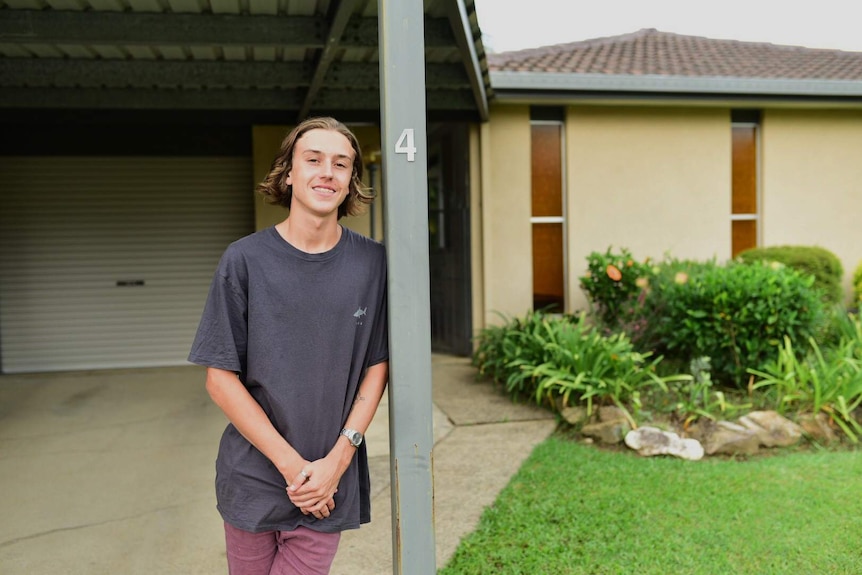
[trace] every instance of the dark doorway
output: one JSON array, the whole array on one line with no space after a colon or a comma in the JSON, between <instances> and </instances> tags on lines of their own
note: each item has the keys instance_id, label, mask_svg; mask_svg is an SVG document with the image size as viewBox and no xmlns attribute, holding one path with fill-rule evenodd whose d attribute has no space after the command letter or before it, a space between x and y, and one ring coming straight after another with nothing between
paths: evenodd
<instances>
[{"instance_id":1,"label":"dark doorway","mask_svg":"<svg viewBox=\"0 0 862 575\"><path fill-rule=\"evenodd\" d=\"M430 124L428 132L428 189L430 300L431 318L432 351L466 356L472 353L472 331L469 188L469 133L467 124Z\"/></svg>"}]
</instances>

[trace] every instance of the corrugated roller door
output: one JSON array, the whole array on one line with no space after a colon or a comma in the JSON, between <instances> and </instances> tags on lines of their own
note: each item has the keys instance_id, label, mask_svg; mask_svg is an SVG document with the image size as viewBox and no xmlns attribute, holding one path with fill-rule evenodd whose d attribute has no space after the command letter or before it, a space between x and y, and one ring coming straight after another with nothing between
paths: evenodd
<instances>
[{"instance_id":1,"label":"corrugated roller door","mask_svg":"<svg viewBox=\"0 0 862 575\"><path fill-rule=\"evenodd\" d=\"M254 229L250 158L226 157L188 158L0 157L0 355L4 373L184 364L217 262L226 245Z\"/></svg>"}]
</instances>

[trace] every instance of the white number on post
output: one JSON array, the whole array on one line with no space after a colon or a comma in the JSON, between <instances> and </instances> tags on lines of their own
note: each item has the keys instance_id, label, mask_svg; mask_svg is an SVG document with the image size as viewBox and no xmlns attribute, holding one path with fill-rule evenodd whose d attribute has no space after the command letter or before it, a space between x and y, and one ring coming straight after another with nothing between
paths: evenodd
<instances>
[{"instance_id":1,"label":"white number on post","mask_svg":"<svg viewBox=\"0 0 862 575\"><path fill-rule=\"evenodd\" d=\"M414 130L408 128L403 130L395 146L395 154L407 154L407 162L414 162L417 149L416 149L414 141Z\"/></svg>"}]
</instances>

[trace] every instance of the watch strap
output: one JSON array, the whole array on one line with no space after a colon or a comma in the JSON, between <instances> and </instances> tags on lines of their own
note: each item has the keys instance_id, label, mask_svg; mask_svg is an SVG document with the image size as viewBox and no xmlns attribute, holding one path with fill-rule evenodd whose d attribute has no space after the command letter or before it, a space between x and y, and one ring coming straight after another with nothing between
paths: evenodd
<instances>
[{"instance_id":1,"label":"watch strap","mask_svg":"<svg viewBox=\"0 0 862 575\"><path fill-rule=\"evenodd\" d=\"M363 440L363 435L356 430L347 428L343 428L340 433L340 435L345 435L353 446L358 448L361 444Z\"/></svg>"}]
</instances>

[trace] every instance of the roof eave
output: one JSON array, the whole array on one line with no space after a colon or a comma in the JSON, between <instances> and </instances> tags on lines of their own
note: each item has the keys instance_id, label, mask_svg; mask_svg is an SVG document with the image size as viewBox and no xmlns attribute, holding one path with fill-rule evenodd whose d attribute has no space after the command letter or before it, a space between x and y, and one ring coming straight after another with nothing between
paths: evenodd
<instances>
[{"instance_id":1,"label":"roof eave","mask_svg":"<svg viewBox=\"0 0 862 575\"><path fill-rule=\"evenodd\" d=\"M481 43L481 35L478 31L478 27L471 22L464 0L452 0L447 4L448 14L453 32L464 62L476 103L479 119L483 122L488 121L488 102L489 96L485 87L485 81L487 77L487 63ZM475 15L475 9L471 1L470 8Z\"/></svg>"},{"instance_id":2,"label":"roof eave","mask_svg":"<svg viewBox=\"0 0 862 575\"><path fill-rule=\"evenodd\" d=\"M725 97L730 96L829 98L862 98L862 81L837 80L752 78L726 77L694 77L651 75L622 75L528 72L492 72L490 74L492 88L498 98L505 99L506 92L533 93L540 96L549 92L562 93L567 92L616 93L621 95L650 94L709 96Z\"/></svg>"}]
</instances>

